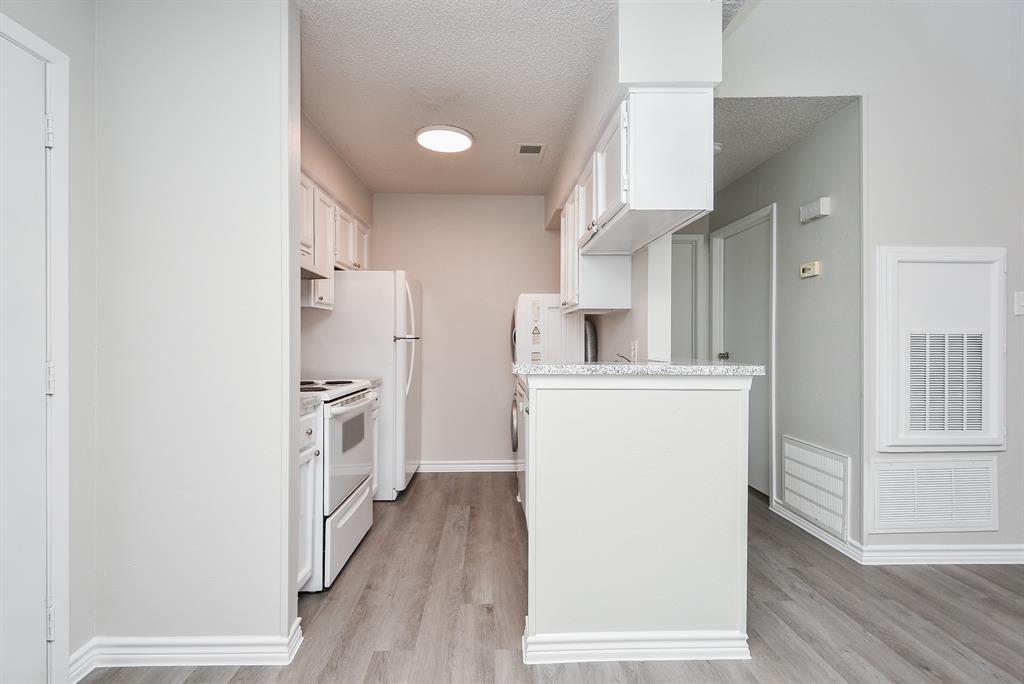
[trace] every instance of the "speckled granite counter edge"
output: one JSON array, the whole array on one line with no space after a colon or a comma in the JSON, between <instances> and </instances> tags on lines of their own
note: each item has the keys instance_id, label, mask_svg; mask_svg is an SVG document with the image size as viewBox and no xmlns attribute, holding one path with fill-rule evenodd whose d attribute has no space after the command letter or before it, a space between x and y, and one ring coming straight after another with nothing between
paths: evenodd
<instances>
[{"instance_id":1,"label":"speckled granite counter edge","mask_svg":"<svg viewBox=\"0 0 1024 684\"><path fill-rule=\"evenodd\" d=\"M617 375L640 376L765 376L765 367L758 365L730 364L668 364L664 363L614 364L593 363L589 364L513 364L513 373L519 375Z\"/></svg>"}]
</instances>

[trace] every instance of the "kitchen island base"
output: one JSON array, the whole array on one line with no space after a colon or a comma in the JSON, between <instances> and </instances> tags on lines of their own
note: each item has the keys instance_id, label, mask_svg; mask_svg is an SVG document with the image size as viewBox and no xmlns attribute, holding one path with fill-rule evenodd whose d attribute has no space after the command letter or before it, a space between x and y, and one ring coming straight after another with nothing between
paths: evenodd
<instances>
[{"instance_id":1,"label":"kitchen island base","mask_svg":"<svg viewBox=\"0 0 1024 684\"><path fill-rule=\"evenodd\" d=\"M749 659L746 630L747 452L748 399L753 371L748 375L522 374L527 378L529 415L526 455L528 542L528 611L522 652L526 664L623 660Z\"/></svg>"}]
</instances>

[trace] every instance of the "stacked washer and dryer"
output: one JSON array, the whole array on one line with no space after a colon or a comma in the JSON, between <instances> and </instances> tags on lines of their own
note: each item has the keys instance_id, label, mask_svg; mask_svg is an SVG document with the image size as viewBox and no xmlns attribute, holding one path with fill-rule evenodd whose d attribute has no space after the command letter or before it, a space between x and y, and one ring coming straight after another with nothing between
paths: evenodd
<instances>
[{"instance_id":1,"label":"stacked washer and dryer","mask_svg":"<svg viewBox=\"0 0 1024 684\"><path fill-rule=\"evenodd\" d=\"M559 294L520 294L513 312L511 328L511 352L513 364L571 364L582 363L585 359L585 333L586 321L582 312L563 313ZM511 410L511 442L512 450L517 459L518 498L526 511L526 452L528 441L529 419L529 403L525 379L517 374L515 378ZM590 339L596 344L596 339L591 331Z\"/></svg>"}]
</instances>

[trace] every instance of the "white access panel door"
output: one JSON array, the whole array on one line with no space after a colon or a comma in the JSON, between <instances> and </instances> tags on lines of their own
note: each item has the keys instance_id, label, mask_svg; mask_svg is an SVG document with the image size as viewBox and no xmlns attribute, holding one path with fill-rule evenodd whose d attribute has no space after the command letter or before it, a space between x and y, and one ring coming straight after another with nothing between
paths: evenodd
<instances>
[{"instance_id":1,"label":"white access panel door","mask_svg":"<svg viewBox=\"0 0 1024 684\"><path fill-rule=\"evenodd\" d=\"M748 485L765 494L769 494L771 453L770 390L769 376L775 370L770 366L771 348L772 268L772 219L767 215L763 220L740 226L739 232L733 232L732 224L711 235L715 267L721 270L713 280L713 329L715 333L715 354L728 353L730 361L766 365L766 375L754 377L750 392L748 455Z\"/></svg>"},{"instance_id":2,"label":"white access panel door","mask_svg":"<svg viewBox=\"0 0 1024 684\"><path fill-rule=\"evenodd\" d=\"M45 116L46 75L44 62L4 38L0 38L0 682L47 682L47 522L47 408L44 383L47 354L47 258Z\"/></svg>"}]
</instances>

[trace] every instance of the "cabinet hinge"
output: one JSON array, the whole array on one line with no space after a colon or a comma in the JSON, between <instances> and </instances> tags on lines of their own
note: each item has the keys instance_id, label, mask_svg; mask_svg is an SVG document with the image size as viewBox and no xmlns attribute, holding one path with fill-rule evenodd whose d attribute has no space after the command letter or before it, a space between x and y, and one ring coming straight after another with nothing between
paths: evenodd
<instances>
[{"instance_id":1,"label":"cabinet hinge","mask_svg":"<svg viewBox=\"0 0 1024 684\"><path fill-rule=\"evenodd\" d=\"M50 149L54 147L54 140L55 130L53 117L49 115L46 115L45 120L45 148Z\"/></svg>"},{"instance_id":2,"label":"cabinet hinge","mask_svg":"<svg viewBox=\"0 0 1024 684\"><path fill-rule=\"evenodd\" d=\"M46 613L46 638L47 642L53 642L55 639L55 611L52 594L47 596Z\"/></svg>"},{"instance_id":3,"label":"cabinet hinge","mask_svg":"<svg viewBox=\"0 0 1024 684\"><path fill-rule=\"evenodd\" d=\"M55 367L53 361L47 361L45 367L45 395L53 395L55 392Z\"/></svg>"}]
</instances>

